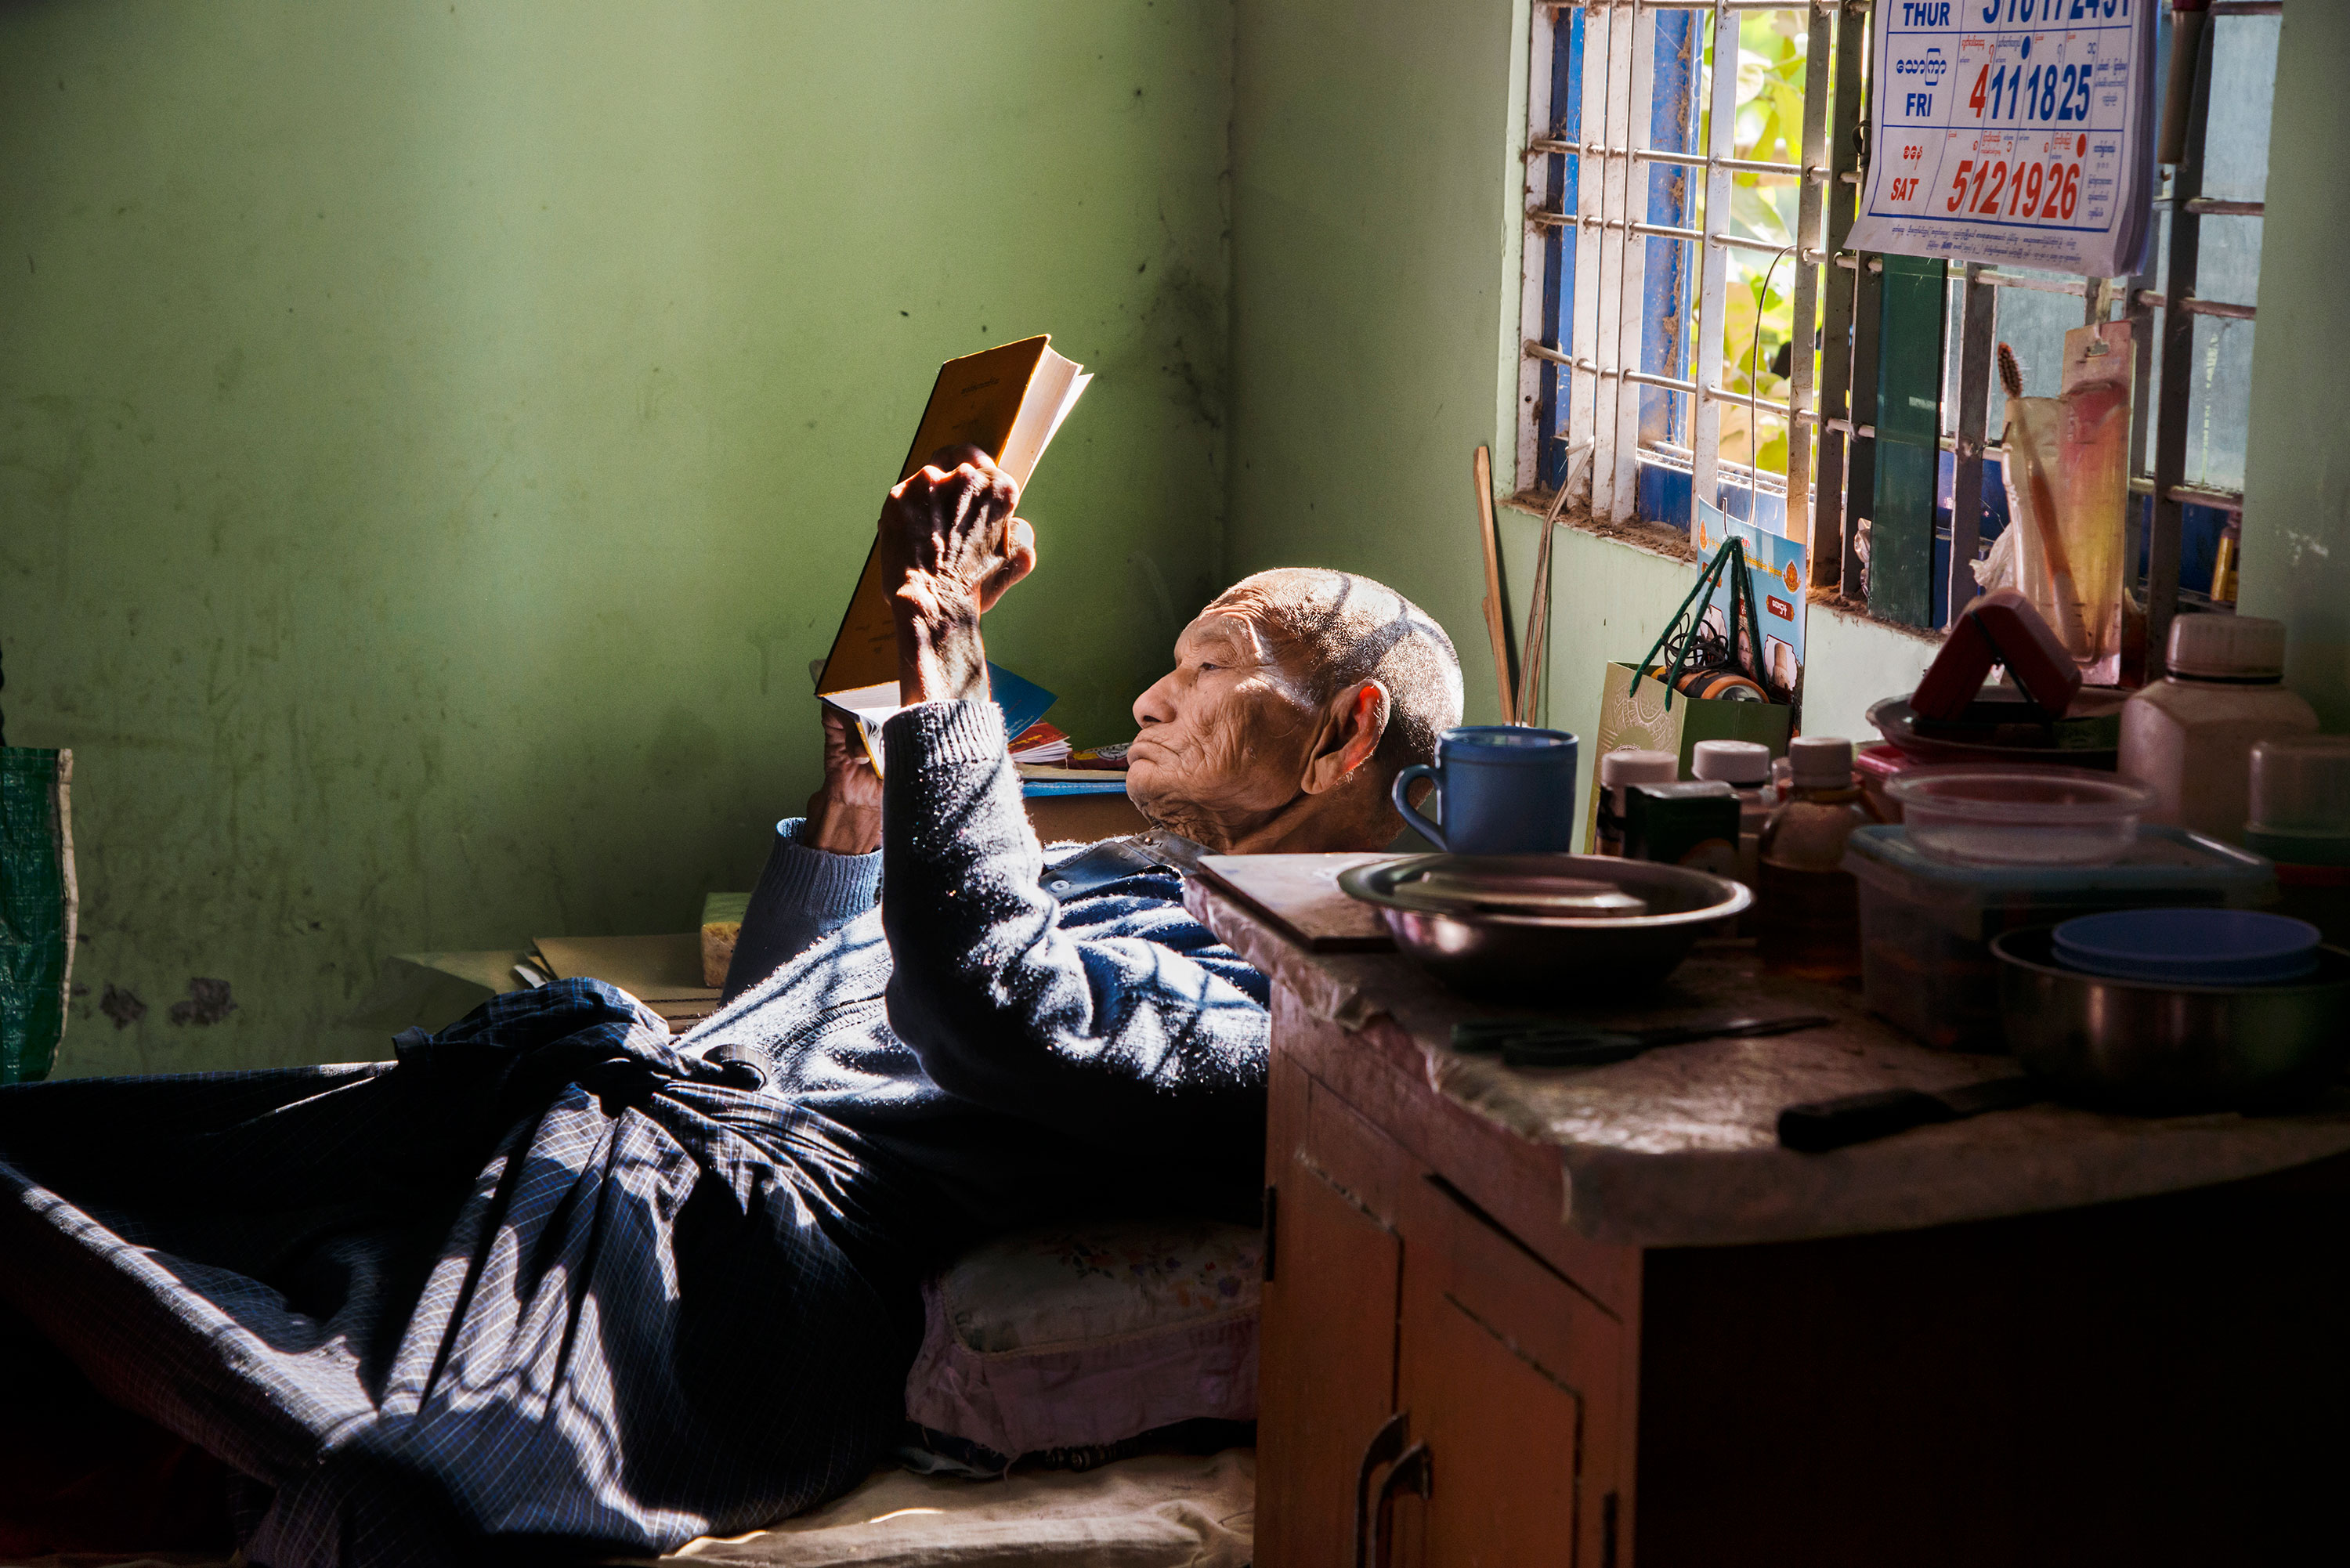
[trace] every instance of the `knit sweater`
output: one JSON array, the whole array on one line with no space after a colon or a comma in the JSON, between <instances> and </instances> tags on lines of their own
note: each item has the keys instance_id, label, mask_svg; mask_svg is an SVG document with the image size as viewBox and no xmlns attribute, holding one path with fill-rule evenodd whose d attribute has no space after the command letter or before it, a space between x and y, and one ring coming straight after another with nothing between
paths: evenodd
<instances>
[{"instance_id":1,"label":"knit sweater","mask_svg":"<svg viewBox=\"0 0 2350 1568\"><path fill-rule=\"evenodd\" d=\"M1262 1179L1268 1027L1267 981L1184 911L1175 872L1150 870L1057 901L1038 885L1048 858L1029 826L994 704L963 701L917 705L884 726L884 846L870 857L837 857L797 843L798 821L782 823L742 930L726 1006L682 1043L689 1049L754 1046L773 1061L784 1092L903 1158L976 1230L994 1231L1050 1217L1167 1211L1250 1213Z\"/></svg>"}]
</instances>

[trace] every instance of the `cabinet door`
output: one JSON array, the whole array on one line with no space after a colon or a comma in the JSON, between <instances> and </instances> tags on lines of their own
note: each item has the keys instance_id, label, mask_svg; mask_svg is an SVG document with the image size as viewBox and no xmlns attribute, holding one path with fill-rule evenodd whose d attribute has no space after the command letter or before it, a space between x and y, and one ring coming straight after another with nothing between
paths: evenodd
<instances>
[{"instance_id":1,"label":"cabinet door","mask_svg":"<svg viewBox=\"0 0 2350 1568\"><path fill-rule=\"evenodd\" d=\"M1426 1498L1407 1490L1393 1504L1394 1562L1430 1568L1535 1568L1535 1564L1613 1568L1617 1553L1625 1329L1594 1302L1436 1181L1406 1201L1405 1228L1409 1244L1402 1302L1399 1407L1408 1412L1410 1441L1426 1447Z\"/></svg>"},{"instance_id":2,"label":"cabinet door","mask_svg":"<svg viewBox=\"0 0 2350 1568\"><path fill-rule=\"evenodd\" d=\"M1401 1243L1394 1227L1372 1209L1373 1194L1347 1178L1367 1154L1351 1133L1378 1137L1332 1105L1308 1106L1315 1089L1303 1073L1275 1059L1269 1148L1270 1270L1263 1293L1255 1556L1260 1568L1352 1568L1356 1497L1362 1456L1393 1409L1396 1331ZM1338 1137L1313 1137L1308 1122L1328 1126L1338 1116Z\"/></svg>"}]
</instances>

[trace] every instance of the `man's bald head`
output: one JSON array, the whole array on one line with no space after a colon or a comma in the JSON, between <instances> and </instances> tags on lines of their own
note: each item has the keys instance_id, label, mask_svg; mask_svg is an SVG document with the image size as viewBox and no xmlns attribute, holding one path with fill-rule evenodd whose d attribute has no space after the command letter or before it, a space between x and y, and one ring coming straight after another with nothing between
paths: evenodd
<instances>
[{"instance_id":1,"label":"man's bald head","mask_svg":"<svg viewBox=\"0 0 2350 1568\"><path fill-rule=\"evenodd\" d=\"M1262 618L1282 668L1302 685L1301 697L1318 707L1367 680L1384 687L1390 705L1375 757L1388 778L1410 764L1433 763L1440 735L1460 723L1463 707L1463 680L1456 649L1444 629L1401 595L1368 577L1336 570L1292 567L1260 572L1231 587L1208 609L1241 607Z\"/></svg>"},{"instance_id":2,"label":"man's bald head","mask_svg":"<svg viewBox=\"0 0 2350 1568\"><path fill-rule=\"evenodd\" d=\"M1128 794L1150 819L1218 849L1250 851L1382 848L1401 826L1388 799L1388 785L1404 765L1433 759L1438 736L1460 721L1462 697L1457 654L1443 630L1403 597L1367 578L1325 569L1285 569L1255 575L1227 590L1186 628L1176 644L1177 668L1138 699Z\"/></svg>"}]
</instances>

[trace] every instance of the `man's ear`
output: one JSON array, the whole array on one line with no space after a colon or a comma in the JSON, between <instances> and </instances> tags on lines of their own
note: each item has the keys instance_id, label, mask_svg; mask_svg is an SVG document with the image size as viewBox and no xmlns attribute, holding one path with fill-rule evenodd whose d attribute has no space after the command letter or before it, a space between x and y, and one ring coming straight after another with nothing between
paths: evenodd
<instances>
[{"instance_id":1,"label":"man's ear","mask_svg":"<svg viewBox=\"0 0 2350 1568\"><path fill-rule=\"evenodd\" d=\"M1380 682L1367 680L1335 701L1326 712L1300 786L1306 794L1318 794L1341 785L1375 753L1390 712L1389 694Z\"/></svg>"}]
</instances>

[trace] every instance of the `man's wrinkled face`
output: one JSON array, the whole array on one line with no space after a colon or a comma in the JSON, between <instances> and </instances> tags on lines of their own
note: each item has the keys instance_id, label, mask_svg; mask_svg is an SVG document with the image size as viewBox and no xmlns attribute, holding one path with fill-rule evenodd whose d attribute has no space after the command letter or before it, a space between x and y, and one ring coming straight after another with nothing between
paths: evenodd
<instances>
[{"instance_id":1,"label":"man's wrinkled face","mask_svg":"<svg viewBox=\"0 0 2350 1568\"><path fill-rule=\"evenodd\" d=\"M1298 797L1306 755L1315 735L1315 709L1299 680L1282 665L1279 648L1261 618L1241 603L1219 600L1185 628L1176 645L1176 668L1141 695L1133 708L1139 730L1130 753L1127 793L1148 817L1205 843L1226 841L1243 826L1269 815Z\"/></svg>"}]
</instances>

